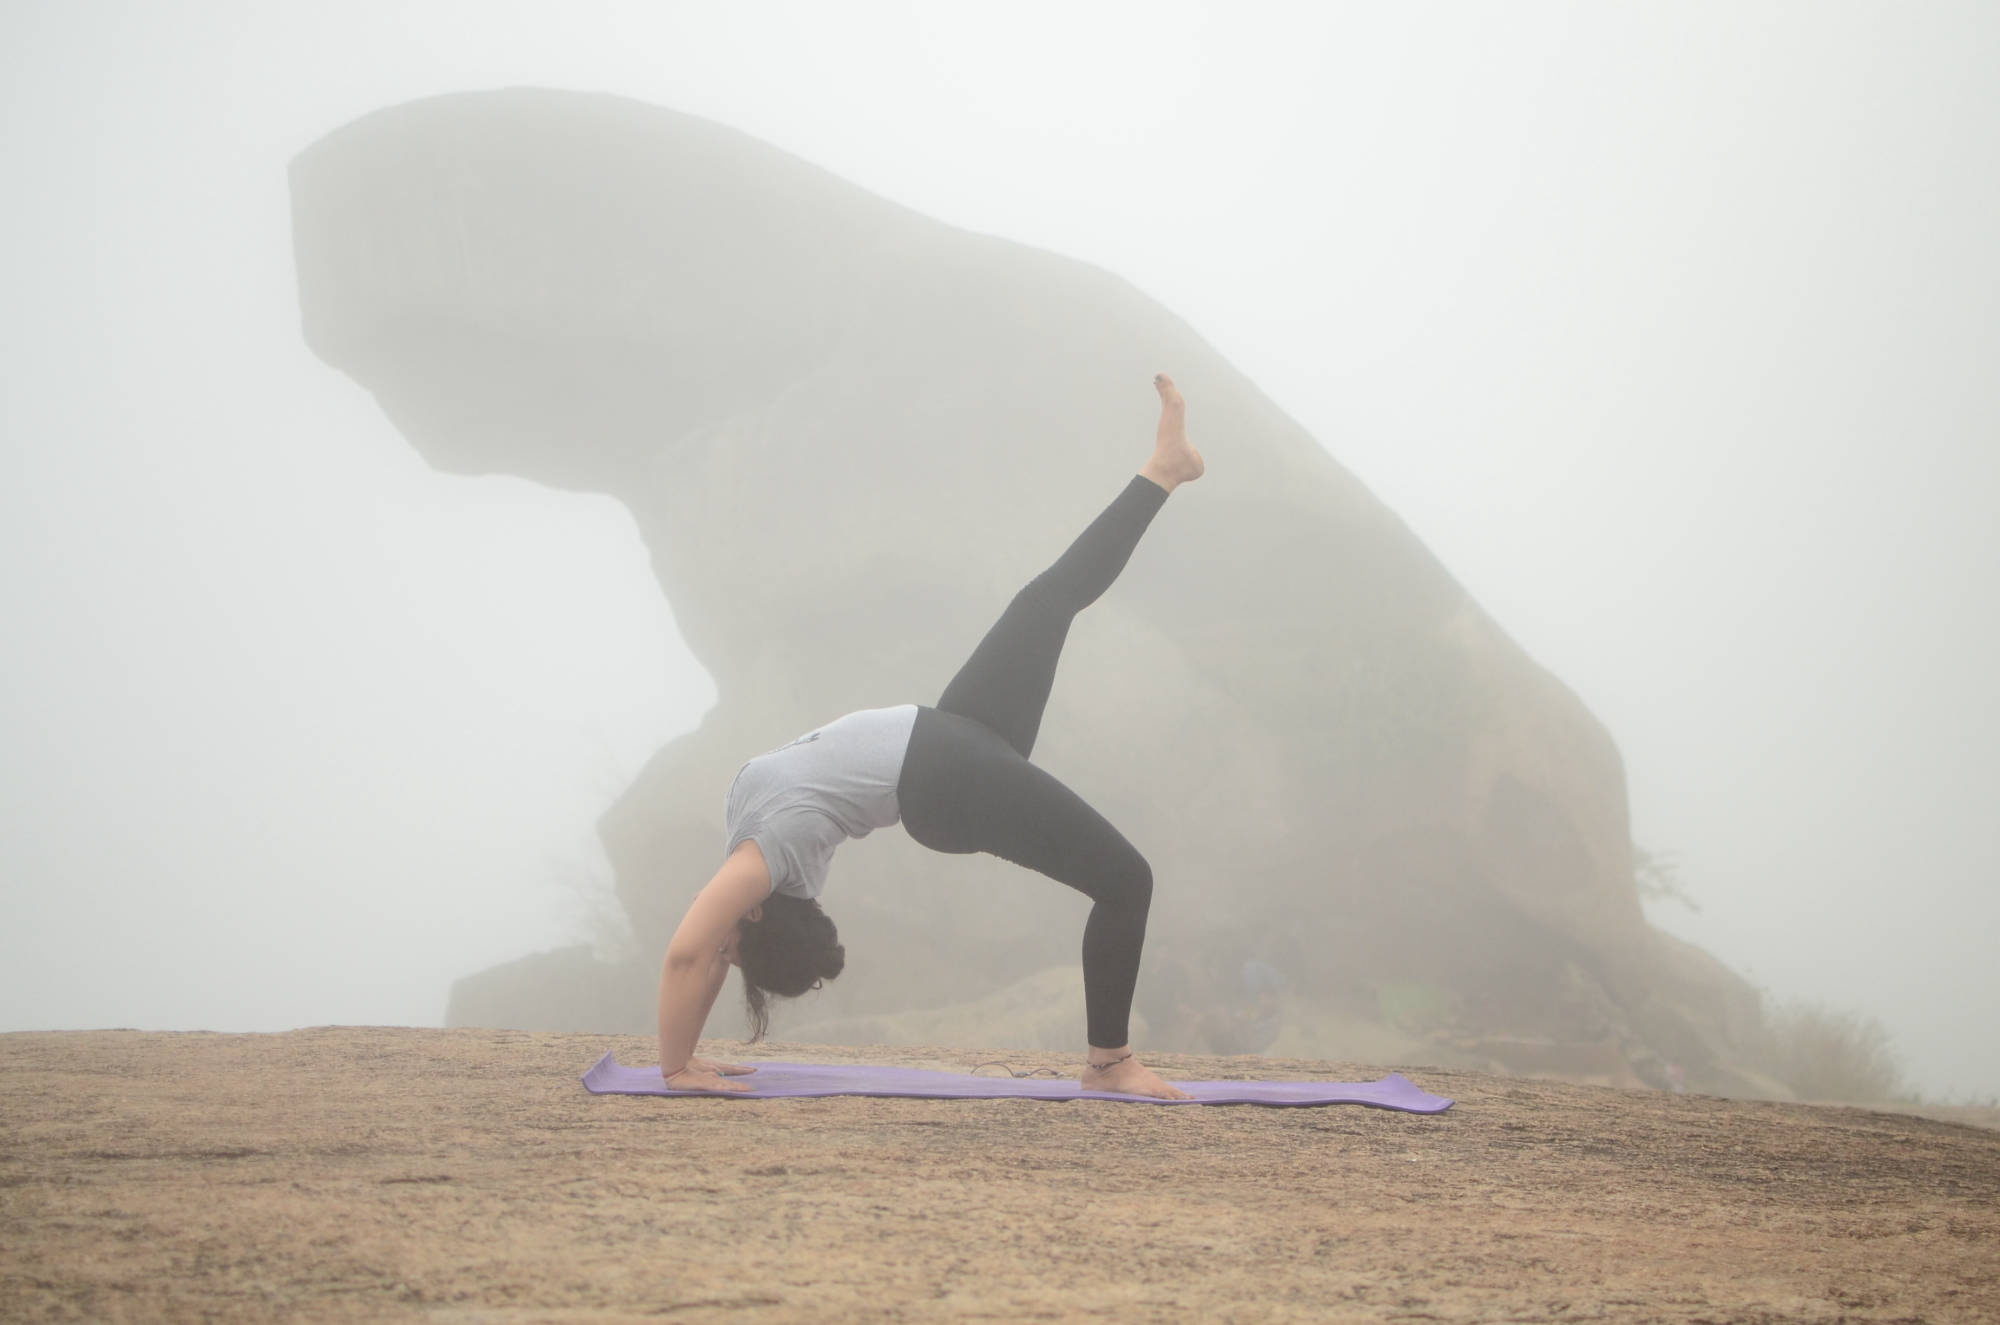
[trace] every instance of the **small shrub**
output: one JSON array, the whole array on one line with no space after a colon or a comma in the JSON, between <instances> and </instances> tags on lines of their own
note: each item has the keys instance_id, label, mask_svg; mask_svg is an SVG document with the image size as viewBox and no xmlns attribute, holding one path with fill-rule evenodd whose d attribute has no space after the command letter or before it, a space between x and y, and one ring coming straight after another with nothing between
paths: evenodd
<instances>
[{"instance_id":1,"label":"small shrub","mask_svg":"<svg viewBox=\"0 0 2000 1325\"><path fill-rule=\"evenodd\" d=\"M1901 1069L1886 1029L1876 1020L1802 1001L1788 1001L1766 1011L1765 1022L1769 1073L1807 1100L1854 1102L1886 1101L1897 1097L1902 1089Z\"/></svg>"},{"instance_id":2,"label":"small shrub","mask_svg":"<svg viewBox=\"0 0 2000 1325\"><path fill-rule=\"evenodd\" d=\"M1633 845L1635 887L1643 902L1674 902L1684 906L1691 912L1699 913L1702 909L1680 881L1678 860L1672 852L1650 852Z\"/></svg>"}]
</instances>

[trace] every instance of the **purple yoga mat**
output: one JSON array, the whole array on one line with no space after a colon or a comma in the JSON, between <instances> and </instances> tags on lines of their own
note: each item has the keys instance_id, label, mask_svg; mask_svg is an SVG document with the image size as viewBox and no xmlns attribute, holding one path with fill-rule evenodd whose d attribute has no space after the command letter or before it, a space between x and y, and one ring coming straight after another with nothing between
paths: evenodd
<instances>
[{"instance_id":1,"label":"purple yoga mat","mask_svg":"<svg viewBox=\"0 0 2000 1325\"><path fill-rule=\"evenodd\" d=\"M734 1079L756 1087L747 1094L678 1091L666 1086L656 1066L620 1066L609 1052L581 1078L590 1092L755 1099L849 1096L946 1099L1018 1098L1044 1100L1092 1099L1146 1103L1251 1104L1277 1106L1352 1104L1416 1113L1440 1113L1454 1101L1425 1092L1399 1074L1363 1083L1270 1081L1175 1081L1195 1098L1188 1101L1163 1101L1140 1096L1083 1090L1075 1080L977 1075L883 1066L756 1062L756 1073Z\"/></svg>"}]
</instances>

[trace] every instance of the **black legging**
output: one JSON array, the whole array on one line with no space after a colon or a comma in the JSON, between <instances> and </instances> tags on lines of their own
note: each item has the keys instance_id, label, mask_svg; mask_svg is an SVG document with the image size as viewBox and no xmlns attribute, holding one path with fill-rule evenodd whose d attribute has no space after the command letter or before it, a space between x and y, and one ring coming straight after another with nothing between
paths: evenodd
<instances>
[{"instance_id":1,"label":"black legging","mask_svg":"<svg viewBox=\"0 0 2000 1325\"><path fill-rule=\"evenodd\" d=\"M1150 905L1153 875L1145 859L1108 821L1058 780L1029 761L1071 620L1112 585L1168 493L1159 485L1137 475L1053 565L1019 592L946 689L936 708L919 708L897 792L907 832L923 846L949 853L986 852L1026 866L1083 892L1095 902L1083 933L1082 952L1089 1044L1113 1049L1129 1042L1128 1023Z\"/></svg>"}]
</instances>

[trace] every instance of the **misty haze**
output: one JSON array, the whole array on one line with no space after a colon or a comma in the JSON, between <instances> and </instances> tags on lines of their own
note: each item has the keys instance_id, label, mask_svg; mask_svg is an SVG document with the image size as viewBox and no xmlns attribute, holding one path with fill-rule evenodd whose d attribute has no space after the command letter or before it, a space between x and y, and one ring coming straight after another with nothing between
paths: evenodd
<instances>
[{"instance_id":1,"label":"misty haze","mask_svg":"<svg viewBox=\"0 0 2000 1325\"><path fill-rule=\"evenodd\" d=\"M357 0L343 5L97 2L0 5L0 798L0 1318L101 1320L1515 1320L1995 1320L2000 1229L2000 774L2000 376L2000 10L1988 4L1231 4Z\"/></svg>"},{"instance_id":2,"label":"misty haze","mask_svg":"<svg viewBox=\"0 0 2000 1325\"><path fill-rule=\"evenodd\" d=\"M7 19L8 290L4 769L10 806L0 1026L254 1029L360 1022L644 1030L664 936L720 850L720 801L736 763L850 707L930 700L988 615L1089 510L1147 428L1146 377L1176 370L1216 472L1071 644L1039 757L1091 794L1153 858L1160 886L1137 1011L1161 1048L1428 1062L1736 1094L1995 1095L1993 618L1995 188L1993 95L1972 65L1988 16L1773 9L1729 35L1669 12L1468 11L1445 33L1379 15L1084 23L1064 55L932 15L824 29L808 55L756 47L740 18L632 51L598 34L474 24L443 8L335 19L215 5L180 17L135 8L101 34L67 8ZM856 959L839 984L780 1013L780 1034L836 1042L1036 1044L1075 1037L1074 898L995 862L942 861L890 833L845 849L830 903ZM1832 1037L1860 1075L1811 1079L1810 1038ZM1007 524L983 559L953 531Z\"/></svg>"}]
</instances>

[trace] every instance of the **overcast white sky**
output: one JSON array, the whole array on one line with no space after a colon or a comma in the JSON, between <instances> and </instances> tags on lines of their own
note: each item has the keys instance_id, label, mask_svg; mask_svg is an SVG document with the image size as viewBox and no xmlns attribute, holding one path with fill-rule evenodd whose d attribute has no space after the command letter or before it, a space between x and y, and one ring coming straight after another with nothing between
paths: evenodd
<instances>
[{"instance_id":1,"label":"overcast white sky","mask_svg":"<svg viewBox=\"0 0 2000 1325\"><path fill-rule=\"evenodd\" d=\"M1639 842L1674 854L1701 910L1656 913L1773 992L1880 1016L1931 1095L2000 1094L2000 828L1996 496L2000 494L2000 79L2000 10L1990 5L886 5L73 3L0 0L0 805L0 1029L106 1026L260 1029L329 1022L437 1023L456 975L590 933L608 886L591 821L654 747L697 721L714 690L680 645L628 518L614 503L429 473L355 386L310 359L299 337L284 170L298 149L373 108L440 92L524 84L624 94L732 124L923 212L1109 267L1183 314L1403 516L1506 627L1603 717L1625 753Z\"/></svg>"}]
</instances>

